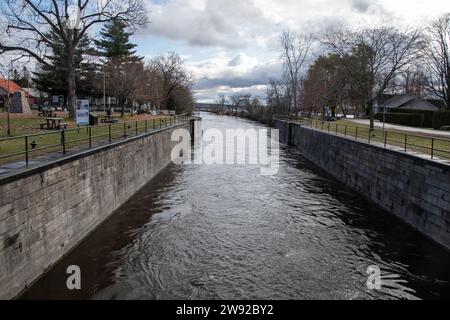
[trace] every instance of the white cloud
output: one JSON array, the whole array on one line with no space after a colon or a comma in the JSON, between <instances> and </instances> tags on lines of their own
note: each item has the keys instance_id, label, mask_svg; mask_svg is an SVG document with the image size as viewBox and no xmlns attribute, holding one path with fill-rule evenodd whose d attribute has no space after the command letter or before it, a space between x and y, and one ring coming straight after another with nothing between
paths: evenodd
<instances>
[{"instance_id":1,"label":"white cloud","mask_svg":"<svg viewBox=\"0 0 450 320\"><path fill-rule=\"evenodd\" d=\"M239 48L246 44L246 39L252 36L255 25L270 23L270 21L264 19L261 10L253 5L252 1L206 0L171 0L163 3L150 1L149 5L151 23L147 31L150 34L162 36L172 39L187 41L190 45L205 46L221 46L231 48Z\"/></svg>"},{"instance_id":2,"label":"white cloud","mask_svg":"<svg viewBox=\"0 0 450 320\"><path fill-rule=\"evenodd\" d=\"M221 0L147 0L149 4L151 22L145 34L162 38L179 41L184 48L190 48L189 54L185 56L188 67L197 81L195 88L197 98L203 100L220 91L231 93L235 90L247 90L260 94L270 78L280 76L281 64L276 58L278 54L278 41L280 33L287 29L303 33L316 33L340 23L356 26L381 20L392 21L396 23L421 24L427 18L433 18L450 10L450 2L437 0L395 0ZM202 48L211 48L209 55L200 54Z\"/></svg>"},{"instance_id":3,"label":"white cloud","mask_svg":"<svg viewBox=\"0 0 450 320\"><path fill-rule=\"evenodd\" d=\"M271 79L275 79L280 77L281 67L281 62L278 60L261 61L255 57L251 57L244 53L241 53L233 57L228 56L224 51L217 56L213 58L195 62L188 62L187 67L194 77L195 81L194 91L196 97L199 101L214 100L218 93L229 95L239 92L249 93L253 95L258 95L265 94L267 85Z\"/></svg>"}]
</instances>

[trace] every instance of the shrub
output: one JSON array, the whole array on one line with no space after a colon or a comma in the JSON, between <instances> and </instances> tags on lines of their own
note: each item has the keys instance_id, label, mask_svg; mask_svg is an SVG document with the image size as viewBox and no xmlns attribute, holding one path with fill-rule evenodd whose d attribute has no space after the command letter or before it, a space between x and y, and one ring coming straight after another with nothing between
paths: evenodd
<instances>
[{"instance_id":1,"label":"shrub","mask_svg":"<svg viewBox=\"0 0 450 320\"><path fill-rule=\"evenodd\" d=\"M385 113L385 119L387 123L397 124L402 125L415 127L419 127L423 126L424 119L424 115L423 114L415 113ZM381 114L381 119L383 118L383 114Z\"/></svg>"},{"instance_id":2,"label":"shrub","mask_svg":"<svg viewBox=\"0 0 450 320\"><path fill-rule=\"evenodd\" d=\"M389 112L396 113L422 114L424 116L424 120L422 126L425 127L430 128L434 125L432 124L433 118L433 116L436 111L437 110L419 110L409 109L397 108L393 108L389 110Z\"/></svg>"},{"instance_id":3,"label":"shrub","mask_svg":"<svg viewBox=\"0 0 450 320\"><path fill-rule=\"evenodd\" d=\"M378 113L376 114L375 114L374 118L379 121L382 122L383 122L383 113Z\"/></svg>"},{"instance_id":4,"label":"shrub","mask_svg":"<svg viewBox=\"0 0 450 320\"><path fill-rule=\"evenodd\" d=\"M450 126L450 111L448 110L445 110L441 111L436 111L434 114L432 123L432 127L437 130L444 126Z\"/></svg>"}]
</instances>

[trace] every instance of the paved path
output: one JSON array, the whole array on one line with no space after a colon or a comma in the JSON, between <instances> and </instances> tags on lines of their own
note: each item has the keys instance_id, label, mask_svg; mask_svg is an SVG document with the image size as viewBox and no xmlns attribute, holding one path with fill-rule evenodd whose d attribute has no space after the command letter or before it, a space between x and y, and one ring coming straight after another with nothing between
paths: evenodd
<instances>
[{"instance_id":1,"label":"paved path","mask_svg":"<svg viewBox=\"0 0 450 320\"><path fill-rule=\"evenodd\" d=\"M450 131L440 131L431 129L411 127L399 125L391 124L385 124L385 128L387 129L401 131L405 132L409 132L413 134L432 136L441 138L450 139ZM365 125L369 125L371 120L359 119L346 119L356 124ZM383 123L379 122L380 121L375 121L375 127L379 128L383 128Z\"/></svg>"}]
</instances>

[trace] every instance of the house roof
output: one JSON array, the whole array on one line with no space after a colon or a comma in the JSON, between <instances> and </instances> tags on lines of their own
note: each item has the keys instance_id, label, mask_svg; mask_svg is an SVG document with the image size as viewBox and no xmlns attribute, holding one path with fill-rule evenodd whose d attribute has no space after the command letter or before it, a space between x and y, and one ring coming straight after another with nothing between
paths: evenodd
<instances>
[{"instance_id":1,"label":"house roof","mask_svg":"<svg viewBox=\"0 0 450 320\"><path fill-rule=\"evenodd\" d=\"M407 103L415 99L418 99L414 96L410 95L396 95L390 99L381 106L383 108L389 109L392 108L399 108L406 104Z\"/></svg>"},{"instance_id":2,"label":"house roof","mask_svg":"<svg viewBox=\"0 0 450 320\"><path fill-rule=\"evenodd\" d=\"M396 95L381 106L383 108L389 109L396 108L408 109L419 110L438 110L439 108L429 102L425 100L419 99L412 95Z\"/></svg>"},{"instance_id":3,"label":"house roof","mask_svg":"<svg viewBox=\"0 0 450 320\"><path fill-rule=\"evenodd\" d=\"M411 101L400 107L401 108L417 110L438 110L438 108L432 104L425 100L415 99Z\"/></svg>"},{"instance_id":4,"label":"house roof","mask_svg":"<svg viewBox=\"0 0 450 320\"><path fill-rule=\"evenodd\" d=\"M9 91L10 93L10 94L14 94L17 92L23 91L22 90L22 89L19 85L14 82L10 80L9 81L9 90L8 89L8 80L2 79L0 79L0 88L7 92Z\"/></svg>"},{"instance_id":5,"label":"house roof","mask_svg":"<svg viewBox=\"0 0 450 320\"><path fill-rule=\"evenodd\" d=\"M446 102L444 100L440 99L425 99L426 101L430 103L436 107L440 109L445 109L447 106Z\"/></svg>"}]
</instances>

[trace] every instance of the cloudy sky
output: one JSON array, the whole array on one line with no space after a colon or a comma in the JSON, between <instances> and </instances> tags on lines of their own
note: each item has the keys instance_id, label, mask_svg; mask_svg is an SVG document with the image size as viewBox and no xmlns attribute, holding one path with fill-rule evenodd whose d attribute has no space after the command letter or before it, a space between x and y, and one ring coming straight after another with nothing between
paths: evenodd
<instances>
[{"instance_id":1,"label":"cloudy sky","mask_svg":"<svg viewBox=\"0 0 450 320\"><path fill-rule=\"evenodd\" d=\"M138 51L140 55L150 58L169 51L175 51L181 55L196 81L194 88L197 102L213 102L219 92L228 95L238 92L264 96L267 84L271 78L280 78L281 66L279 57L278 40L281 32L287 29L302 33L320 32L328 27L342 23L354 26L381 21L392 21L403 24L418 24L450 11L450 1L445 0L283 0L147 0L151 22L146 29L135 35L133 40L139 45Z\"/></svg>"}]
</instances>

